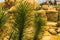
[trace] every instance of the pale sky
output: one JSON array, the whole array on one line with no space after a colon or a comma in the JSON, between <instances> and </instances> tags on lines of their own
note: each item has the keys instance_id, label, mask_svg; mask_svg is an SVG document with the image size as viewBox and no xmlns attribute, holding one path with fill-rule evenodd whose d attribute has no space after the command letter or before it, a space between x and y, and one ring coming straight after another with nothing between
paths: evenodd
<instances>
[{"instance_id":1,"label":"pale sky","mask_svg":"<svg viewBox=\"0 0 60 40\"><path fill-rule=\"evenodd\" d=\"M47 0L38 0L38 2L42 3L46 1Z\"/></svg>"},{"instance_id":2,"label":"pale sky","mask_svg":"<svg viewBox=\"0 0 60 40\"><path fill-rule=\"evenodd\" d=\"M43 2L46 0L37 0L42 3ZM0 2L4 2L4 0L0 0Z\"/></svg>"},{"instance_id":3,"label":"pale sky","mask_svg":"<svg viewBox=\"0 0 60 40\"><path fill-rule=\"evenodd\" d=\"M0 0L0 2L3 2L5 0Z\"/></svg>"},{"instance_id":4,"label":"pale sky","mask_svg":"<svg viewBox=\"0 0 60 40\"><path fill-rule=\"evenodd\" d=\"M46 0L37 0L42 3L43 2ZM0 2L3 2L5 0L0 0Z\"/></svg>"},{"instance_id":5,"label":"pale sky","mask_svg":"<svg viewBox=\"0 0 60 40\"><path fill-rule=\"evenodd\" d=\"M42 3L46 1L47 0L38 0L38 2ZM0 2L4 2L4 0L0 0ZM60 0L56 0L59 1L60 1Z\"/></svg>"}]
</instances>

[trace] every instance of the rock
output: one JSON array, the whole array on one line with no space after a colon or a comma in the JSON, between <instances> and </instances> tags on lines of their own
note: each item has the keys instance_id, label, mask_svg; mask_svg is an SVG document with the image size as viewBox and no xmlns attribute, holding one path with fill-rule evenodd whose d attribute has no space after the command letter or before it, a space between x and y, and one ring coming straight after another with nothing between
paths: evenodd
<instances>
[{"instance_id":1,"label":"rock","mask_svg":"<svg viewBox=\"0 0 60 40\"><path fill-rule=\"evenodd\" d=\"M56 8L52 7L54 6L49 5L48 10L56 10Z\"/></svg>"},{"instance_id":2,"label":"rock","mask_svg":"<svg viewBox=\"0 0 60 40\"><path fill-rule=\"evenodd\" d=\"M48 10L49 5L48 7L48 5L43 5L42 7L43 9Z\"/></svg>"},{"instance_id":3,"label":"rock","mask_svg":"<svg viewBox=\"0 0 60 40\"><path fill-rule=\"evenodd\" d=\"M48 5L44 5L41 7L45 10L56 10L56 8L52 7L54 6Z\"/></svg>"},{"instance_id":4,"label":"rock","mask_svg":"<svg viewBox=\"0 0 60 40\"><path fill-rule=\"evenodd\" d=\"M59 39L57 35L55 36L56 35L52 35L50 39L51 40L60 40L60 37Z\"/></svg>"},{"instance_id":5,"label":"rock","mask_svg":"<svg viewBox=\"0 0 60 40\"><path fill-rule=\"evenodd\" d=\"M47 15L46 13L47 17L47 20L53 22L57 22L58 15L58 11L54 10L47 10Z\"/></svg>"},{"instance_id":6,"label":"rock","mask_svg":"<svg viewBox=\"0 0 60 40\"><path fill-rule=\"evenodd\" d=\"M56 29L52 28L51 28L47 31L54 35L57 34Z\"/></svg>"},{"instance_id":7,"label":"rock","mask_svg":"<svg viewBox=\"0 0 60 40\"><path fill-rule=\"evenodd\" d=\"M42 36L44 37L40 40L50 40L51 38L51 36Z\"/></svg>"},{"instance_id":8,"label":"rock","mask_svg":"<svg viewBox=\"0 0 60 40\"><path fill-rule=\"evenodd\" d=\"M43 35L46 36L52 35L47 31L45 31Z\"/></svg>"},{"instance_id":9,"label":"rock","mask_svg":"<svg viewBox=\"0 0 60 40\"><path fill-rule=\"evenodd\" d=\"M57 22L47 22L46 25L48 26L52 25L50 26L56 26Z\"/></svg>"},{"instance_id":10,"label":"rock","mask_svg":"<svg viewBox=\"0 0 60 40\"><path fill-rule=\"evenodd\" d=\"M58 27L60 27L60 21L58 21L56 25Z\"/></svg>"},{"instance_id":11,"label":"rock","mask_svg":"<svg viewBox=\"0 0 60 40\"><path fill-rule=\"evenodd\" d=\"M57 30L57 33L60 33L60 28L57 28L56 32Z\"/></svg>"},{"instance_id":12,"label":"rock","mask_svg":"<svg viewBox=\"0 0 60 40\"><path fill-rule=\"evenodd\" d=\"M57 12L56 8L53 7L55 6L47 5L43 5L42 7L45 11L46 9L47 20L50 21L56 22L57 20L58 14L58 10Z\"/></svg>"}]
</instances>

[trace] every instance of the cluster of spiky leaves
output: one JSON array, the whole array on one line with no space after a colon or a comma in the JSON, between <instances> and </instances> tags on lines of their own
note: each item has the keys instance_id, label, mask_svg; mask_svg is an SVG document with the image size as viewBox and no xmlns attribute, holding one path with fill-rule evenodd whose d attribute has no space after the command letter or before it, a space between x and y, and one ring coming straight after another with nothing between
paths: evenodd
<instances>
[{"instance_id":1,"label":"cluster of spiky leaves","mask_svg":"<svg viewBox=\"0 0 60 40\"><path fill-rule=\"evenodd\" d=\"M34 10L33 7L35 7L31 4L27 2L24 2L23 0L21 1L19 6L15 12L12 12L16 15L15 18L16 18L15 21L15 27L13 28L16 28L16 25L19 31L18 32L14 31L12 32L10 37L9 40L12 38L13 40L17 40L17 37L15 36L19 35L18 38L19 36L19 40L23 40L21 39L23 36L23 31L25 27L25 22L28 22L26 21L27 17L29 17L28 15L26 18L27 13L29 16L29 12L30 13ZM36 17L35 16L36 20L35 18L36 28L36 32L34 36L34 39L32 40L37 40L37 37L40 31L41 33L42 29L42 26L45 24L43 20L42 20L40 15L38 13ZM0 25L3 24L6 22L7 18L8 18L8 14L5 14L1 12L2 16L1 14L0 21ZM38 10L42 8L40 7L38 8L36 9ZM31 17L30 16L30 18L31 18ZM29 19L28 18L28 20L29 20ZM26 25L27 25L27 24L26 23ZM3 23L3 22L4 22L4 23Z\"/></svg>"},{"instance_id":2,"label":"cluster of spiky leaves","mask_svg":"<svg viewBox=\"0 0 60 40\"><path fill-rule=\"evenodd\" d=\"M58 21L60 21L60 12L58 15Z\"/></svg>"},{"instance_id":3,"label":"cluster of spiky leaves","mask_svg":"<svg viewBox=\"0 0 60 40\"><path fill-rule=\"evenodd\" d=\"M5 14L5 11L4 13L1 7L0 9L0 27L2 27L6 21L8 17L8 14Z\"/></svg>"},{"instance_id":4,"label":"cluster of spiky leaves","mask_svg":"<svg viewBox=\"0 0 60 40\"><path fill-rule=\"evenodd\" d=\"M33 40L38 40L38 37L39 33L42 33L43 29L43 27L45 24L46 23L45 20L41 19L43 18L40 14L36 13L36 14L35 18L36 16L35 21L36 25L36 29L35 33L34 38ZM41 34L41 35L42 35L43 34Z\"/></svg>"},{"instance_id":5,"label":"cluster of spiky leaves","mask_svg":"<svg viewBox=\"0 0 60 40\"><path fill-rule=\"evenodd\" d=\"M3 11L2 13L2 8L0 8L0 27L1 25L2 21L2 17Z\"/></svg>"},{"instance_id":6,"label":"cluster of spiky leaves","mask_svg":"<svg viewBox=\"0 0 60 40\"><path fill-rule=\"evenodd\" d=\"M2 15L3 14L2 9L0 6L0 19Z\"/></svg>"},{"instance_id":7,"label":"cluster of spiky leaves","mask_svg":"<svg viewBox=\"0 0 60 40\"><path fill-rule=\"evenodd\" d=\"M43 7L39 6L35 9L37 10L41 10L42 8Z\"/></svg>"},{"instance_id":8,"label":"cluster of spiky leaves","mask_svg":"<svg viewBox=\"0 0 60 40\"><path fill-rule=\"evenodd\" d=\"M25 24L24 33L23 31L23 36L22 40L32 40L34 36L35 30L35 11L31 11L31 12L26 14Z\"/></svg>"},{"instance_id":9,"label":"cluster of spiky leaves","mask_svg":"<svg viewBox=\"0 0 60 40\"><path fill-rule=\"evenodd\" d=\"M60 4L59 4L55 6L58 8L60 8Z\"/></svg>"},{"instance_id":10,"label":"cluster of spiky leaves","mask_svg":"<svg viewBox=\"0 0 60 40\"><path fill-rule=\"evenodd\" d=\"M26 14L32 11L33 9L30 3L25 2L22 0L20 3L19 7L17 9L17 13L16 20L15 20L17 25L20 32L19 31L20 36L19 34L19 40L23 40L20 38L22 38L23 30L25 26L24 24L25 22L25 18Z\"/></svg>"},{"instance_id":11,"label":"cluster of spiky leaves","mask_svg":"<svg viewBox=\"0 0 60 40\"><path fill-rule=\"evenodd\" d=\"M25 23L26 19L25 21L26 17L26 13L27 14L33 11L33 5L32 5L29 3L22 1L21 1L19 6L17 10L17 13L16 20L15 20L19 30L19 35L20 33L19 38L19 40L23 40L21 39L23 36L23 31L25 27ZM36 20L36 32L33 40L36 40L37 39L37 35L38 35L41 30L42 32L41 28L42 30L42 26L46 23L41 19L41 16L37 14L36 18L35 22Z\"/></svg>"}]
</instances>

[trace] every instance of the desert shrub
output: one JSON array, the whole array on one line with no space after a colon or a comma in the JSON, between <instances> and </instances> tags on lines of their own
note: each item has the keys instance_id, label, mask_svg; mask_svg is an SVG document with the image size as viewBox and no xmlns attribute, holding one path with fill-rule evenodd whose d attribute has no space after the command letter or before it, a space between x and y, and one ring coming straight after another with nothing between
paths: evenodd
<instances>
[{"instance_id":1,"label":"desert shrub","mask_svg":"<svg viewBox=\"0 0 60 40\"><path fill-rule=\"evenodd\" d=\"M2 22L3 12L1 6L0 8L0 28L2 24Z\"/></svg>"},{"instance_id":2,"label":"desert shrub","mask_svg":"<svg viewBox=\"0 0 60 40\"><path fill-rule=\"evenodd\" d=\"M0 6L0 19L2 15L3 14L2 9Z\"/></svg>"},{"instance_id":3,"label":"desert shrub","mask_svg":"<svg viewBox=\"0 0 60 40\"><path fill-rule=\"evenodd\" d=\"M43 17L39 14L37 13L35 16L35 17L36 29L34 37L34 40L37 40L38 38L39 33L41 33L41 35L42 35L43 27L45 24L46 23L44 19L43 21ZM42 37L42 36L41 36L41 37Z\"/></svg>"},{"instance_id":4,"label":"desert shrub","mask_svg":"<svg viewBox=\"0 0 60 40\"><path fill-rule=\"evenodd\" d=\"M57 7L60 8L60 4L58 4Z\"/></svg>"},{"instance_id":5,"label":"desert shrub","mask_svg":"<svg viewBox=\"0 0 60 40\"><path fill-rule=\"evenodd\" d=\"M25 17L27 16L25 15L29 15L29 13L31 13L34 9L33 10L33 5L27 2L21 1L19 6L15 12L13 13L18 15L15 16L16 20L15 18L15 27L17 25L18 30L19 28L19 40L22 40L24 28L25 28L25 24L26 20L24 20L30 16ZM39 15L35 17L36 19L35 18L36 22L35 20L36 24L36 30L37 34L35 34L34 39L35 40L37 36L35 35L38 35L41 30L43 25L45 25L45 22L44 22L39 14L36 15ZM40 8L39 7L39 9L40 9ZM26 25L27 25L27 24L26 23ZM39 30L39 31L38 32L38 30Z\"/></svg>"},{"instance_id":6,"label":"desert shrub","mask_svg":"<svg viewBox=\"0 0 60 40\"><path fill-rule=\"evenodd\" d=\"M43 7L39 6L34 10L41 10L42 8Z\"/></svg>"},{"instance_id":7,"label":"desert shrub","mask_svg":"<svg viewBox=\"0 0 60 40\"><path fill-rule=\"evenodd\" d=\"M60 12L58 15L58 21L60 21Z\"/></svg>"},{"instance_id":8,"label":"desert shrub","mask_svg":"<svg viewBox=\"0 0 60 40\"><path fill-rule=\"evenodd\" d=\"M26 14L30 13L33 9L33 7L30 3L26 2L25 2L22 0L20 3L19 7L17 8L16 15L17 13L16 20L15 21L17 25L20 32L19 31L20 36L19 34L19 40L23 40L21 39L23 35L23 30L25 26L25 18Z\"/></svg>"},{"instance_id":9,"label":"desert shrub","mask_svg":"<svg viewBox=\"0 0 60 40\"><path fill-rule=\"evenodd\" d=\"M5 11L4 13L1 7L0 9L0 28L4 25L7 20L9 15L7 14L9 13L5 14Z\"/></svg>"},{"instance_id":10,"label":"desert shrub","mask_svg":"<svg viewBox=\"0 0 60 40\"><path fill-rule=\"evenodd\" d=\"M60 8L60 4L58 4L53 7L57 8Z\"/></svg>"}]
</instances>

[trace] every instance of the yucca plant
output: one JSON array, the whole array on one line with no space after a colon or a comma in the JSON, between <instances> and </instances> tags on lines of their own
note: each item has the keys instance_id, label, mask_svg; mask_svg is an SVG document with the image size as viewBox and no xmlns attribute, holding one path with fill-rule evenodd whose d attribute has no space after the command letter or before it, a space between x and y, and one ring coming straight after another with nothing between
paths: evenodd
<instances>
[{"instance_id":1,"label":"yucca plant","mask_svg":"<svg viewBox=\"0 0 60 40\"><path fill-rule=\"evenodd\" d=\"M60 21L60 12L58 15L58 21Z\"/></svg>"},{"instance_id":2,"label":"yucca plant","mask_svg":"<svg viewBox=\"0 0 60 40\"><path fill-rule=\"evenodd\" d=\"M23 33L23 37L22 40L32 40L34 36L35 30L35 13L36 12L32 11L31 12L26 14L26 18L24 31Z\"/></svg>"},{"instance_id":3,"label":"yucca plant","mask_svg":"<svg viewBox=\"0 0 60 40\"><path fill-rule=\"evenodd\" d=\"M19 30L19 40L37 40L34 38L37 38L37 35L38 34L40 33L38 32L40 32L42 28L40 27L44 25L44 23L40 16L36 17L35 18L35 13L33 7L33 5L27 2L25 2L22 0L20 3L19 7L17 9L16 14L17 14L15 22L16 22L15 26L16 24ZM35 32L35 29L36 29L36 32ZM36 27L35 26L36 23ZM34 36L34 32L35 34ZM27 31L27 29L28 29L28 30ZM38 30L39 30L40 31L38 31ZM37 32L37 33L36 35L36 33Z\"/></svg>"},{"instance_id":4,"label":"yucca plant","mask_svg":"<svg viewBox=\"0 0 60 40\"><path fill-rule=\"evenodd\" d=\"M2 15L3 14L2 9L0 6L0 19Z\"/></svg>"},{"instance_id":5,"label":"yucca plant","mask_svg":"<svg viewBox=\"0 0 60 40\"><path fill-rule=\"evenodd\" d=\"M3 12L2 13L2 8L0 7L0 28L1 26L2 21L1 20L2 20L2 16Z\"/></svg>"},{"instance_id":6,"label":"yucca plant","mask_svg":"<svg viewBox=\"0 0 60 40\"><path fill-rule=\"evenodd\" d=\"M43 27L45 24L46 23L44 19L43 21L43 18L40 14L36 13L35 20L36 25L35 29L36 29L35 33L34 38L33 40L38 40L38 35L41 34L42 36L41 32L42 34L43 28ZM39 40L40 40L40 39L39 38Z\"/></svg>"},{"instance_id":7,"label":"yucca plant","mask_svg":"<svg viewBox=\"0 0 60 40\"><path fill-rule=\"evenodd\" d=\"M18 12L17 21L16 23L18 24L20 32L19 39L20 40L21 40L23 32L23 30L25 26L24 27L25 19L25 12L26 14L25 9L26 11L24 3L22 2L19 7L20 7L17 12Z\"/></svg>"},{"instance_id":8,"label":"yucca plant","mask_svg":"<svg viewBox=\"0 0 60 40\"><path fill-rule=\"evenodd\" d=\"M7 19L7 14L3 14L5 13L3 11L1 7L0 10L0 29L6 21Z\"/></svg>"},{"instance_id":9,"label":"yucca plant","mask_svg":"<svg viewBox=\"0 0 60 40\"><path fill-rule=\"evenodd\" d=\"M27 3L22 0L20 3L19 8L18 6L17 11L16 15L17 13L16 20L15 21L17 25L19 30L19 35L20 33L19 38L19 40L22 40L23 35L23 31L25 27L25 23L26 19L25 21L26 17L25 18L26 14L27 14L32 11L32 8L28 5L31 5Z\"/></svg>"},{"instance_id":10,"label":"yucca plant","mask_svg":"<svg viewBox=\"0 0 60 40\"><path fill-rule=\"evenodd\" d=\"M35 23L34 24L35 16L35 12L33 8L33 5L27 2L26 1L26 5L25 3L27 11L25 15L26 15L25 18L25 28L24 28L22 40L32 40L34 35L34 31Z\"/></svg>"},{"instance_id":11,"label":"yucca plant","mask_svg":"<svg viewBox=\"0 0 60 40\"><path fill-rule=\"evenodd\" d=\"M34 10L41 10L42 9L41 6L39 6Z\"/></svg>"}]
</instances>

